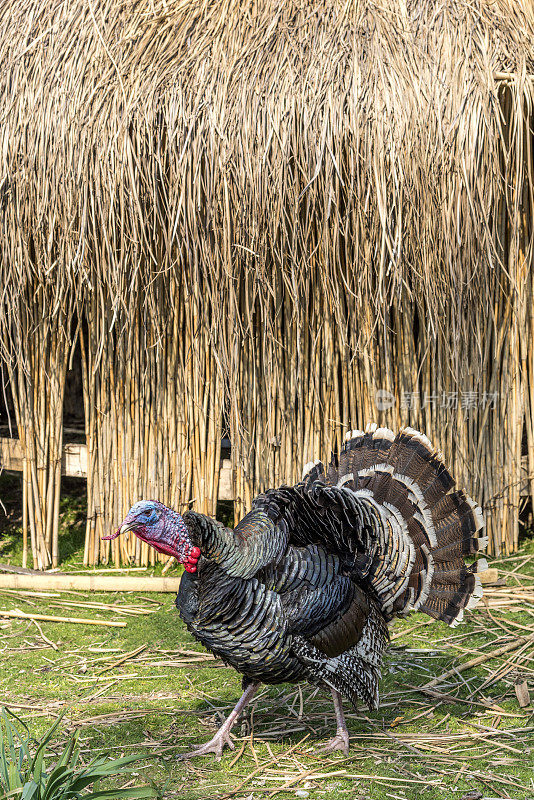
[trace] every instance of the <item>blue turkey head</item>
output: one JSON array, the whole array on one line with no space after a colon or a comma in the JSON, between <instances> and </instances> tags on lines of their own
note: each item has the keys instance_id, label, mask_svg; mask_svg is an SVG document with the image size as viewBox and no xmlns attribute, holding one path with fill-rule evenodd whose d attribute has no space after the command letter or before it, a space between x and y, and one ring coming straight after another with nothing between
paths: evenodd
<instances>
[{"instance_id":1,"label":"blue turkey head","mask_svg":"<svg viewBox=\"0 0 534 800\"><path fill-rule=\"evenodd\" d=\"M169 555L174 556L179 563L183 563L185 568L189 572L195 572L200 550L192 544L185 522L181 515L159 502L143 500L133 504L116 533L101 537L106 540L114 539L131 531L142 541L146 542L159 552Z\"/></svg>"}]
</instances>

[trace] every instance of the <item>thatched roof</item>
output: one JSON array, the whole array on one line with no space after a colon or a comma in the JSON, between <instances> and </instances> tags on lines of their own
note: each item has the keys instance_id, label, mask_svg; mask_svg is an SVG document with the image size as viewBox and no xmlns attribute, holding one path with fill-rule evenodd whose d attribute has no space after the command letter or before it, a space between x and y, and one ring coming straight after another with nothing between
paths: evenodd
<instances>
[{"instance_id":1,"label":"thatched roof","mask_svg":"<svg viewBox=\"0 0 534 800\"><path fill-rule=\"evenodd\" d=\"M486 233L495 225L496 178L502 170L501 140L514 135L514 130L503 131L499 87L504 73L509 74L513 100L531 95L534 54L534 13L530 2L322 2L317 5L281 2L66 2L5 3L0 11L2 139L1 181L8 206L16 200L18 215L5 235L6 259L13 255L15 231L31 230L40 240L36 262L65 261L78 286L87 282L81 261L106 259L113 293L125 291L123 269L146 257L150 264L175 263L170 246L199 248L205 270L254 250L251 262L261 272L271 259L300 270L318 245L324 249L323 261L337 259L347 215L354 221L347 253L353 287L368 282L371 261L381 275L371 291L386 297L405 280L421 282L429 297L437 279L460 289L481 271L481 259L494 261L493 236L486 239L479 220L487 220ZM467 272L459 283L459 262Z\"/></svg>"},{"instance_id":2,"label":"thatched roof","mask_svg":"<svg viewBox=\"0 0 534 800\"><path fill-rule=\"evenodd\" d=\"M33 0L24 4L7 1L0 10L0 182L4 209L0 268L4 290L1 340L6 358L28 358L24 344L34 324L48 315L51 327L70 336L74 304L91 320L93 372L108 347L127 358L139 333L148 353L159 350L169 327L169 311L191 316L190 331L206 331L196 357L208 346L226 393L234 445L253 489L293 470L313 453L303 452L332 442L355 417L378 416L372 394L377 385L398 392L419 385L511 390L516 367L504 365L503 346L524 327L532 253L532 222L525 217L532 200L531 104L534 98L534 11L531 2L472 0L320 3L228 0L214 2ZM494 494L485 484L480 445L490 422L495 435L510 411L504 398L497 422L481 411L475 421L427 410L383 415L386 422L414 421L436 435L475 488ZM258 455L258 441L288 436L280 454ZM321 419L334 431L322 440ZM322 410L308 425L314 404Z\"/></svg>"}]
</instances>

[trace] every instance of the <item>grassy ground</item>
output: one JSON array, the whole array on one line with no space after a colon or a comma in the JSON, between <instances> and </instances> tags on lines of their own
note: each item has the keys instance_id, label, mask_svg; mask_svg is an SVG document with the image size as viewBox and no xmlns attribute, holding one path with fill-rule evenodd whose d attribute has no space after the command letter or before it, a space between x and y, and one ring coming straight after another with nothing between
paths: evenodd
<instances>
[{"instance_id":1,"label":"grassy ground","mask_svg":"<svg viewBox=\"0 0 534 800\"><path fill-rule=\"evenodd\" d=\"M109 628L75 624L41 623L0 618L0 705L8 705L28 723L37 737L64 708L63 735L80 726L85 754L138 752L149 757L139 765L138 781L152 780L165 797L187 800L285 798L417 798L461 797L471 789L486 797L534 798L534 714L532 706L520 709L514 688L515 680L527 678L534 700L534 593L524 589L534 585L534 540L527 540L519 556L496 564L528 599L519 604L490 600L494 607L471 613L467 623L454 630L416 614L396 624L383 675L380 710L370 713L364 709L348 714L351 746L350 756L317 754L316 747L335 731L330 698L309 686L266 687L235 731L236 753L227 753L219 764L210 757L182 763L176 756L211 736L240 693L240 676L213 659L188 635L174 608L172 595L62 593L48 598L0 592L0 608L127 622L126 627ZM83 538L83 487L68 484L62 507L64 569L80 569ZM3 477L2 496L10 516L0 533L0 562L20 563L20 531L16 511L17 479ZM425 684L453 667L458 669L433 689L439 697L420 691ZM462 666L474 656L487 657L479 665L462 671ZM502 645L516 646L499 658L487 656ZM109 609L67 605L87 602L108 604Z\"/></svg>"}]
</instances>

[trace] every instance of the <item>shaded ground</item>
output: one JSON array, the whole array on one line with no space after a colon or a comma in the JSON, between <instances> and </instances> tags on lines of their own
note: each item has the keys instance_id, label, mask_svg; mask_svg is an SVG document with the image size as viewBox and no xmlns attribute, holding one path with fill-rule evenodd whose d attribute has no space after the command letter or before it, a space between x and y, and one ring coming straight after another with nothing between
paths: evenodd
<instances>
[{"instance_id":1,"label":"shaded ground","mask_svg":"<svg viewBox=\"0 0 534 800\"><path fill-rule=\"evenodd\" d=\"M138 780L152 780L168 799L205 800L212 798L372 798L460 797L469 790L478 789L484 797L534 798L534 712L532 706L520 709L514 688L515 680L526 678L534 701L534 544L532 540L512 559L497 563L513 592L497 587L488 589L489 607L471 614L467 623L454 630L418 614L396 624L384 671L381 708L371 714L364 709L348 714L351 743L350 757L318 755L314 748L334 732L334 719L329 698L311 687L266 687L235 731L236 752L226 754L219 764L210 758L180 763L176 755L208 739L240 693L240 676L213 659L190 637L175 612L173 595L102 594L66 593L47 597L0 591L0 608L128 623L122 628L40 622L0 618L0 701L18 713L38 737L62 708L67 710L62 731L81 726L85 756L97 753L148 753L148 760L140 763ZM63 499L64 546L69 547L68 569L80 568L83 537L83 499L72 493ZM15 517L3 530L0 561L20 561L20 534ZM455 668L437 686L421 691L431 680ZM496 658L490 653L505 646L513 648ZM462 667L476 657L485 659L467 670ZM111 607L87 608L81 603L103 603Z\"/></svg>"}]
</instances>

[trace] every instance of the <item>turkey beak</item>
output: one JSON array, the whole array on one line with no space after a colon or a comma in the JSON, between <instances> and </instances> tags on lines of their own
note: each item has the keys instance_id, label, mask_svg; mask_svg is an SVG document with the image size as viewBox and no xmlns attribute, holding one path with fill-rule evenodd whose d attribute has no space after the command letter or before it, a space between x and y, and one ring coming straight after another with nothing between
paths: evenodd
<instances>
[{"instance_id":1,"label":"turkey beak","mask_svg":"<svg viewBox=\"0 0 534 800\"><path fill-rule=\"evenodd\" d=\"M131 531L135 529L135 524L133 523L123 523L119 529L118 531L119 535L124 535L125 540L128 541L129 537Z\"/></svg>"},{"instance_id":2,"label":"turkey beak","mask_svg":"<svg viewBox=\"0 0 534 800\"><path fill-rule=\"evenodd\" d=\"M100 537L104 540L112 540L116 538L122 534L126 534L125 539L127 540L129 537L129 533L135 526L131 523L123 523L117 530L115 533L105 536Z\"/></svg>"}]
</instances>

